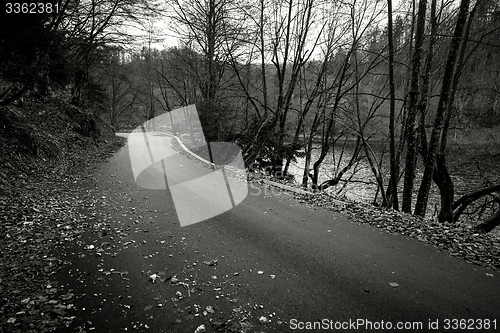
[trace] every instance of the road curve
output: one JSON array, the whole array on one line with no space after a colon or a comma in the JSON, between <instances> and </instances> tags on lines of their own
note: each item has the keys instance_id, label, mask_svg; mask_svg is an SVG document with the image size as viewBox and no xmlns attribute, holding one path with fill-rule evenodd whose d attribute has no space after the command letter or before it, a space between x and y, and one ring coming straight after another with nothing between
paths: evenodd
<instances>
[{"instance_id":1,"label":"road curve","mask_svg":"<svg viewBox=\"0 0 500 333\"><path fill-rule=\"evenodd\" d=\"M82 185L82 189L95 192L95 208L83 209L95 225L79 239L65 244L60 250L68 264L57 275L60 282L78 296L74 303L77 313L73 324L63 331L93 330L97 332L121 332L125 329L154 332L193 332L202 324L208 332L229 331L237 328L246 332L279 332L308 331L313 332L376 331L459 332L472 327L478 332L493 332L500 327L500 278L496 272L469 264L431 246L401 235L393 235L370 226L356 223L337 213L300 204L289 194L278 190L250 185L247 198L237 207L203 222L180 227L171 193L168 189L146 190L138 187L133 178L127 145L97 169L93 181ZM177 176L182 179L201 163L183 155L175 155L176 163L183 164L183 171ZM397 329L399 325L406 325L406 329Z\"/></svg>"}]
</instances>

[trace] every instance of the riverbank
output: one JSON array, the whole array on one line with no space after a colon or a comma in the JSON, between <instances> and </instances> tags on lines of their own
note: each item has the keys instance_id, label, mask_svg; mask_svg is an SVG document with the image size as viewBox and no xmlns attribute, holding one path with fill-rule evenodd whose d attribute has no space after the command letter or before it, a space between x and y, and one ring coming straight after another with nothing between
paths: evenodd
<instances>
[{"instance_id":1,"label":"riverbank","mask_svg":"<svg viewBox=\"0 0 500 333\"><path fill-rule=\"evenodd\" d=\"M471 138L463 141L450 139L447 151L447 166L455 188L455 200L472 191L500 183L500 174L497 167L500 163L500 143L493 138L489 141L477 139L475 143ZM353 165L341 178L338 184L325 190L336 197L344 198L365 203L380 202L380 194L377 189L378 185L367 160L363 159ZM323 182L335 177L348 163L351 158L355 142L349 141L344 145L336 145L320 166L319 183ZM494 213L496 207L490 197L489 203L479 200L471 205L469 209L461 216L461 220L475 226ZM371 149L377 157L375 162L384 181L387 182L389 178L389 167L388 154L381 142L372 142ZM436 186L432 184L427 212L427 217L435 218L439 211L440 195ZM304 158L297 158L297 161L291 164L289 171L298 184L302 181L304 162ZM423 166L420 160L416 165L415 188L415 196L423 174ZM313 153L312 164L316 161L319 153L316 149ZM399 184L399 196L401 199L403 188L402 179ZM383 161L379 161L382 155Z\"/></svg>"}]
</instances>

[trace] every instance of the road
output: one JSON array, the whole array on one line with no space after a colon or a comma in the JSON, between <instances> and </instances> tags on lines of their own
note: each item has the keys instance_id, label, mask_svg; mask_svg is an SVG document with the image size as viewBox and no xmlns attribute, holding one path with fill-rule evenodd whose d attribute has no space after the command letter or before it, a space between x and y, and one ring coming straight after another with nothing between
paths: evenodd
<instances>
[{"instance_id":1,"label":"road","mask_svg":"<svg viewBox=\"0 0 500 333\"><path fill-rule=\"evenodd\" d=\"M208 332L290 332L297 331L322 332L409 331L425 332L464 331L464 326L479 328L475 332L493 332L500 327L500 278L497 273L465 262L424 243L349 220L340 214L298 203L291 194L250 185L247 198L233 209L202 222L181 227L169 189L139 189L134 180L127 146L98 168L92 181L79 185L94 192L95 202L82 209L92 227L79 238L65 244L61 249L67 264L56 276L62 286L76 295L74 303L76 317L71 326L63 331L121 332L125 330L144 332L193 332L202 324ZM182 164L187 173L197 162L183 155L176 155L176 163ZM407 330L397 329L398 325L406 325Z\"/></svg>"}]
</instances>

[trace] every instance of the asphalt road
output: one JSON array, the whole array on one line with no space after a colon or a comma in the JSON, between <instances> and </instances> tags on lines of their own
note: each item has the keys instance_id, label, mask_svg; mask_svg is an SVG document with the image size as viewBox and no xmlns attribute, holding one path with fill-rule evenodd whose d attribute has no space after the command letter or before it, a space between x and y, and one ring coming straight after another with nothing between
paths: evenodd
<instances>
[{"instance_id":1,"label":"asphalt road","mask_svg":"<svg viewBox=\"0 0 500 333\"><path fill-rule=\"evenodd\" d=\"M500 330L500 278L496 272L466 263L419 241L381 231L371 226L359 224L333 212L300 204L290 194L249 184L249 193L244 201L233 209L202 222L181 228L171 193L168 189L141 190L135 183L127 146L98 168L93 179L83 186L95 193L95 206L82 207L82 213L88 214L92 227L80 238L68 243L62 248L67 264L56 278L75 295L75 321L65 331L121 332L125 330L143 332L193 332L203 323L207 331L282 332L304 331L315 332L401 331L406 332L459 332L463 331L492 332ZM175 155L175 163L182 164L187 175L201 163L182 155ZM401 324L408 329L397 329Z\"/></svg>"}]
</instances>

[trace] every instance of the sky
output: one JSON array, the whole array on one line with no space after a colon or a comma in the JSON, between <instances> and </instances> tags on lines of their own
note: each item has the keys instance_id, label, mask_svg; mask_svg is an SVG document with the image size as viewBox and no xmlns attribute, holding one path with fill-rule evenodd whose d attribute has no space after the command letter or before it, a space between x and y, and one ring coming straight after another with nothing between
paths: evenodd
<instances>
[{"instance_id":1,"label":"sky","mask_svg":"<svg viewBox=\"0 0 500 333\"><path fill-rule=\"evenodd\" d=\"M179 40L171 29L169 29L169 23L168 18L164 17L154 21L153 19L145 24L145 27L130 29L129 32L130 33L137 37L135 45L132 47L141 49L148 46L149 42L148 34L148 30L153 31L151 46L153 48L160 49L165 49L171 47L179 46ZM393 6L394 16L397 15L398 9L402 0L393 0ZM385 2L388 0L377 0ZM411 0L402 1L406 2Z\"/></svg>"}]
</instances>

